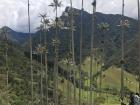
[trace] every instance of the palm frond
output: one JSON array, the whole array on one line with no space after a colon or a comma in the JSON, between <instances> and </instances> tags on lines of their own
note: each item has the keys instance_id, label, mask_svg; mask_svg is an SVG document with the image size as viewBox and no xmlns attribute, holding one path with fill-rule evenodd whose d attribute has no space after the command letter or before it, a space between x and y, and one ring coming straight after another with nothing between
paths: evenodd
<instances>
[{"instance_id":1,"label":"palm frond","mask_svg":"<svg viewBox=\"0 0 140 105\"><path fill-rule=\"evenodd\" d=\"M52 2L49 6L57 8L58 7L64 6L62 5L62 1L54 0L53 0L53 4ZM54 10L56 10L55 8Z\"/></svg>"},{"instance_id":2,"label":"palm frond","mask_svg":"<svg viewBox=\"0 0 140 105\"><path fill-rule=\"evenodd\" d=\"M52 3L48 6L54 7L55 5L56 4Z\"/></svg>"}]
</instances>

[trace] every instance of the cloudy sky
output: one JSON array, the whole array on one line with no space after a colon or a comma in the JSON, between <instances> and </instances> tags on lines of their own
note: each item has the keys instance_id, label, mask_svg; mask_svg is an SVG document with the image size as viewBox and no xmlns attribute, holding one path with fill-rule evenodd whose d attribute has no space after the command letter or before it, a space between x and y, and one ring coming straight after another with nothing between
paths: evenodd
<instances>
[{"instance_id":1,"label":"cloudy sky","mask_svg":"<svg viewBox=\"0 0 140 105\"><path fill-rule=\"evenodd\" d=\"M27 32L27 0L0 0L0 27L4 26L8 26L13 29L17 31L23 32ZM36 27L38 27L40 22L39 13L47 13L50 17L51 19L54 15L53 9L50 7L47 6L54 0L30 0L31 12L31 23L32 29L31 27L32 32L35 32ZM100 12L108 14L120 14L121 12L121 6L122 0L97 0L97 11ZM135 18L137 17L137 0L125 0L125 15ZM91 13L92 9L92 8L91 4L93 0L84 0L84 6L85 10ZM63 10L64 12L65 7L70 5L69 0L62 0L63 4L63 7L59 9L59 14L60 16ZM80 4L81 0L73 0L73 3L74 7L79 9L81 8Z\"/></svg>"}]
</instances>

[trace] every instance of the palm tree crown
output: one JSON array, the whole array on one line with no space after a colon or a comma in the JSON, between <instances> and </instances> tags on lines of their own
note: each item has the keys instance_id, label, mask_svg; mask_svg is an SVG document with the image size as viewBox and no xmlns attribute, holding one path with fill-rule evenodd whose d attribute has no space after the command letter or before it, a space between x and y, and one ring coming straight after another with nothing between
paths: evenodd
<instances>
[{"instance_id":1,"label":"palm tree crown","mask_svg":"<svg viewBox=\"0 0 140 105\"><path fill-rule=\"evenodd\" d=\"M48 6L55 7L54 11L58 10L57 9L57 7L61 7L62 5L62 1L57 0L53 0L53 3L52 3Z\"/></svg>"}]
</instances>

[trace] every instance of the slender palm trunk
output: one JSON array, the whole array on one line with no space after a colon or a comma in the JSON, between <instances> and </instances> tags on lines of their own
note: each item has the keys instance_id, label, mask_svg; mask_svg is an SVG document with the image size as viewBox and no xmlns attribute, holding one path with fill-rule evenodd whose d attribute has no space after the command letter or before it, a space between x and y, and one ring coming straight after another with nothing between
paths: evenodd
<instances>
[{"instance_id":1,"label":"slender palm trunk","mask_svg":"<svg viewBox=\"0 0 140 105\"><path fill-rule=\"evenodd\" d=\"M93 80L92 82L93 69L93 35L92 33L91 40L91 46L90 59L90 105L92 105L92 84ZM92 26L92 28L93 28L93 27Z\"/></svg>"},{"instance_id":2,"label":"slender palm trunk","mask_svg":"<svg viewBox=\"0 0 140 105\"><path fill-rule=\"evenodd\" d=\"M139 34L138 32L139 38L139 51L138 49L139 53L138 51L139 55L139 70L140 68L140 6L139 2L140 4L139 0L138 1L138 30ZM140 69L139 71L139 94L140 92Z\"/></svg>"},{"instance_id":3,"label":"slender palm trunk","mask_svg":"<svg viewBox=\"0 0 140 105\"><path fill-rule=\"evenodd\" d=\"M47 75L48 71L48 69L47 58L48 60L47 55L47 32L46 23L45 26L45 42L44 40L45 50L46 50L45 53L45 70L46 74L45 72L46 84L46 105L48 105L48 73Z\"/></svg>"},{"instance_id":4,"label":"slender palm trunk","mask_svg":"<svg viewBox=\"0 0 140 105\"><path fill-rule=\"evenodd\" d=\"M42 53L41 55L38 51L39 55L38 53L38 58L37 58L39 62L40 60L40 65L41 63L40 68L40 72L39 70L40 74L39 86L40 96L40 102L41 100L40 105L42 105L42 98L43 100L42 95L43 97L42 92L43 94L42 89ZM40 35L40 43L39 43L41 47L42 41L42 30L41 28Z\"/></svg>"},{"instance_id":5,"label":"slender palm trunk","mask_svg":"<svg viewBox=\"0 0 140 105\"><path fill-rule=\"evenodd\" d=\"M41 76L40 83L41 87L40 85L41 89L41 105L44 105L44 98L42 97L44 97L43 84L43 66L42 68L43 65L42 60L43 56L41 52L40 56L41 64Z\"/></svg>"},{"instance_id":6,"label":"slender palm trunk","mask_svg":"<svg viewBox=\"0 0 140 105\"><path fill-rule=\"evenodd\" d=\"M98 58L96 58L95 63L95 68L96 74L98 72L97 59ZM95 77L95 81L96 89L97 91L97 87L98 81L97 83L98 77ZM95 96L97 96L97 93L95 93ZM96 52L95 51L95 53L96 53ZM96 54L95 56L96 57Z\"/></svg>"},{"instance_id":7,"label":"slender palm trunk","mask_svg":"<svg viewBox=\"0 0 140 105\"><path fill-rule=\"evenodd\" d=\"M82 49L83 45L82 47L83 43L83 9L84 11L83 4L83 0L82 0L82 4L81 13L81 29L80 42L80 58L79 71L80 80L79 83L79 105L81 105L81 90L82 86L81 88L82 82L82 78L81 73L82 75L82 69L81 71L82 67L81 69L82 65Z\"/></svg>"},{"instance_id":8,"label":"slender palm trunk","mask_svg":"<svg viewBox=\"0 0 140 105\"><path fill-rule=\"evenodd\" d=\"M33 73L32 60L32 38L30 30L30 7L29 0L28 1L28 25L29 33L29 37L30 41L29 39L30 47L30 63L31 77L31 105L33 105Z\"/></svg>"},{"instance_id":9,"label":"slender palm trunk","mask_svg":"<svg viewBox=\"0 0 140 105\"><path fill-rule=\"evenodd\" d=\"M75 52L74 39L74 33L73 20L74 22L73 16L74 10L73 12L73 7L72 0L70 0L71 8L71 17L70 15L71 19L71 27L70 25L71 29L71 39L72 43L71 41L72 45L72 58L73 66L74 80L74 93L73 100L74 98L73 102L75 102L73 104L75 105L76 97L76 80L75 82L76 76L76 71L74 70L75 68Z\"/></svg>"},{"instance_id":10,"label":"slender palm trunk","mask_svg":"<svg viewBox=\"0 0 140 105\"><path fill-rule=\"evenodd\" d=\"M105 56L104 58L105 52L104 44L105 42L104 33L105 35L104 29L103 31L101 44L103 45L101 45L102 49L101 47L102 51L101 60L101 65L100 78L100 84L99 82L100 88L99 86L100 90L100 94L98 95L101 95L102 89L102 83L103 77L102 76L103 72L104 62Z\"/></svg>"},{"instance_id":11,"label":"slender palm trunk","mask_svg":"<svg viewBox=\"0 0 140 105\"><path fill-rule=\"evenodd\" d=\"M89 91L90 85L90 81L87 81L88 90L87 91L87 101L89 105L89 96L90 92ZM88 72L88 78L89 80L89 75L90 75Z\"/></svg>"},{"instance_id":12,"label":"slender palm trunk","mask_svg":"<svg viewBox=\"0 0 140 105\"><path fill-rule=\"evenodd\" d=\"M123 26L124 20L124 0L122 0L122 49L121 62L121 100L123 103L124 97L124 69L123 71L124 67L124 24Z\"/></svg>"},{"instance_id":13,"label":"slender palm trunk","mask_svg":"<svg viewBox=\"0 0 140 105\"><path fill-rule=\"evenodd\" d=\"M70 87L71 89L70 84L70 83L71 82L67 82L67 105L71 104L70 103L70 95L71 93L70 92ZM68 58L67 68L69 72L69 75L71 73L69 61L69 60ZM67 76L68 80L69 81L70 81L70 75Z\"/></svg>"},{"instance_id":14,"label":"slender palm trunk","mask_svg":"<svg viewBox=\"0 0 140 105\"><path fill-rule=\"evenodd\" d=\"M55 41L56 41L55 44L55 53L54 66L54 94L55 104L53 105L58 105L58 57L59 47L58 43L59 45L58 40L58 23L57 10L57 6L56 8L56 21L55 19L56 23L56 28Z\"/></svg>"},{"instance_id":15,"label":"slender palm trunk","mask_svg":"<svg viewBox=\"0 0 140 105\"><path fill-rule=\"evenodd\" d=\"M93 81L93 76L92 78L93 74L93 54L94 56L93 52L94 54L93 48L93 44L95 33L95 8L93 5L93 11L92 24L92 29L91 42L91 46L90 59L91 60L90 63L90 105L94 104L93 103L92 101L93 97L93 92L92 94L93 89L92 85Z\"/></svg>"},{"instance_id":16,"label":"slender palm trunk","mask_svg":"<svg viewBox=\"0 0 140 105\"><path fill-rule=\"evenodd\" d=\"M67 93L68 91L67 98L67 104L69 105L71 102L71 83L70 85L71 79L71 75L72 71L71 66L71 60L70 56L71 58L72 48L72 41L71 39L70 40L69 44L70 42L69 47L69 52L67 60L68 60L67 64L67 68L69 72L68 78L69 82L67 84ZM71 33L70 34L70 38L71 38Z\"/></svg>"},{"instance_id":17,"label":"slender palm trunk","mask_svg":"<svg viewBox=\"0 0 140 105\"><path fill-rule=\"evenodd\" d=\"M40 55L39 53L40 59L41 66L40 64L41 67L40 70L41 68L40 73L40 96L41 94L40 99L41 97L40 101L41 99L41 103L39 104L44 105L44 97L43 99L44 95L43 86L44 88L43 83L43 53L42 52L40 53L39 51ZM42 30L41 28L40 37L40 45L42 51Z\"/></svg>"}]
</instances>

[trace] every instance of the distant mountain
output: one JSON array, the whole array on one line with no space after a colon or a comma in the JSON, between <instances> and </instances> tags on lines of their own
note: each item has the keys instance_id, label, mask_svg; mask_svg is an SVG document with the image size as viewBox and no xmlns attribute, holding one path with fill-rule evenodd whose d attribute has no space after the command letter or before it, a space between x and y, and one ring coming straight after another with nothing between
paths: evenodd
<instances>
[{"instance_id":1,"label":"distant mountain","mask_svg":"<svg viewBox=\"0 0 140 105\"><path fill-rule=\"evenodd\" d=\"M104 34L105 38L104 37L105 42L104 46L105 52L105 63L106 67L110 67L112 65L116 65L120 66L121 52L121 27L117 27L120 23L121 19L121 15L115 14L117 15L109 14L105 14L97 12L96 13L96 33L94 43L94 48L101 48L101 39L102 41L101 35ZM137 38L138 27L137 29L138 24L137 20L134 19L129 17L126 17L124 18L130 22L130 27L126 29L125 30L125 50L126 66L126 70L131 71L129 72L134 72L138 71L135 69L134 71L134 66L132 69L132 65L134 65L138 67L138 60L135 59L136 63L129 59L135 56L137 56L134 58L138 58L138 55L135 51L135 53L133 53L133 49L137 49L136 48L133 43L135 43L135 45L138 41L134 39L138 39ZM83 59L87 56L89 56L90 52L91 33L92 21L92 14L87 13L89 12L84 11L83 14ZM81 11L77 9L73 9L79 14L74 17L74 18L76 29L75 33L74 31L75 45L75 55L77 63L78 63L79 59L79 55L80 35L80 15ZM60 58L65 56L68 51L69 37L70 34L68 30L60 30L59 33L59 38L61 42L60 49ZM55 33L54 29L51 28L47 33L47 37L49 48L49 57L52 58L53 56L53 48L51 44L52 39ZM110 26L109 31L108 31L104 33L101 32L98 27L98 24L103 23L101 22L108 23ZM39 42L40 32L39 30L36 34L36 35L33 40L34 42L33 41L34 48ZM65 26L68 21L68 19L63 13L61 17L60 17L64 22L65 24ZM64 12L68 12L69 8L70 7L67 7ZM43 40L45 38L42 38L42 42ZM96 53L99 54L100 51ZM44 36L43 34L42 32L42 36ZM136 55L133 55L135 54L136 53ZM131 67L130 65L131 63Z\"/></svg>"},{"instance_id":2,"label":"distant mountain","mask_svg":"<svg viewBox=\"0 0 140 105\"><path fill-rule=\"evenodd\" d=\"M117 15L109 14L105 14L97 12L96 13L96 31L94 43L94 48L101 48L101 39L102 41L101 35L104 34L105 38L104 37L105 42L104 46L105 52L105 63L106 67L110 67L112 65L116 65L120 66L121 52L121 27L116 26L119 25L121 20L121 15L115 14ZM125 53L126 65L126 69L130 72L136 72L138 69L138 49L137 51L138 45L137 35L138 31L138 24L137 20L134 19L129 17L125 17L126 20L129 20L130 24L130 28L125 29ZM83 59L90 54L90 44L91 40L92 14L87 13L89 12L84 11L83 14ZM77 65L79 61L79 56L80 36L80 15L81 11L77 9L74 9L77 14L74 18L76 29L74 33L75 45L75 54ZM69 30L68 30L62 29L64 30L59 30L59 38L61 42L60 49L59 48L60 58L66 57L65 56L68 52L70 35ZM7 36L12 40L21 43L25 43L27 49L28 43L27 44L28 34L24 33L16 32L11 29L6 27L8 31L9 35ZM47 38L49 49L49 53L48 54L49 60L52 60L54 53L53 47L51 43L55 33L55 30L51 27L47 33ZM44 39L44 32L43 32L39 31L34 34L33 39L33 50L35 48L40 41L40 32L41 32L42 38L42 43ZM99 30L98 25L98 24L103 23L101 22L108 23L110 26L109 31L103 33ZM61 17L60 18L64 21L65 25L68 21L68 19L63 13ZM70 7L67 7L64 12L68 12L69 8ZM97 54L101 54L99 50L97 53L96 51L96 57L97 55Z\"/></svg>"},{"instance_id":3,"label":"distant mountain","mask_svg":"<svg viewBox=\"0 0 140 105\"><path fill-rule=\"evenodd\" d=\"M23 43L28 39L29 35L27 33L17 32L6 26L5 26L0 29L3 30L3 29L7 31L7 38L12 41L15 42L22 44Z\"/></svg>"}]
</instances>

